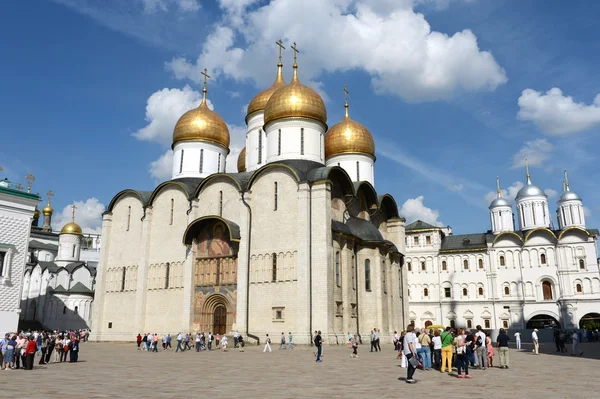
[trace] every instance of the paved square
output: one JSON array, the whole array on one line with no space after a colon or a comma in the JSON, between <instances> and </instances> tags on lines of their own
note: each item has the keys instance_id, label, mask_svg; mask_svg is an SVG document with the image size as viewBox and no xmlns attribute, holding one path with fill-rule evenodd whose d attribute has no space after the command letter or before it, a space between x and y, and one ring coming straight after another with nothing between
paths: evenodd
<instances>
[{"instance_id":1,"label":"paved square","mask_svg":"<svg viewBox=\"0 0 600 399\"><path fill-rule=\"evenodd\" d=\"M542 351L548 353L535 356L526 351L511 350L511 368L507 370L494 369L483 371L474 370L472 380L460 380L435 371L416 371L417 384L409 385L398 378L406 376L406 370L400 368L391 345L384 345L382 353L369 353L367 345L359 346L359 359L350 359L350 350L345 347L324 347L324 363L316 364L312 348L304 347L279 351L274 344L272 353L262 353L262 347L248 346L243 354L233 349L226 353L220 351L175 353L171 352L148 353L136 350L135 344L97 343L86 343L81 346L80 362L38 366L32 371L0 371L0 397L5 398L228 398L385 398L412 397L531 398L594 398L600 390L600 343L582 344L586 357L573 357L569 355L554 355L552 345L542 345Z\"/></svg>"}]
</instances>

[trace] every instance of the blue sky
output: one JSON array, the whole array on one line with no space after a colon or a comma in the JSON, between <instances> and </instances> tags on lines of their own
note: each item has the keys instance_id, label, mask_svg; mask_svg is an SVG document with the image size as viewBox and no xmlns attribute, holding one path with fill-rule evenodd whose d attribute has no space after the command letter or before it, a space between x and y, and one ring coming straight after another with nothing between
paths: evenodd
<instances>
[{"instance_id":1,"label":"blue sky","mask_svg":"<svg viewBox=\"0 0 600 399\"><path fill-rule=\"evenodd\" d=\"M125 188L151 189L168 175L165 170L173 125L181 113L197 104L201 69L210 69L209 100L230 126L234 158L243 145L244 111L247 102L274 79L276 59L275 39L298 43L301 80L317 89L325 97L330 127L343 116L343 85L349 85L352 117L369 128L377 143L376 190L393 194L408 221L418 218L453 226L455 233L486 231L489 227L487 205L497 177L513 196L524 179L524 157L529 156L533 182L548 191L552 210L561 191L562 169L568 168L571 188L582 196L587 210L587 227L599 227L600 201L598 162L600 115L600 73L600 39L595 25L600 6L594 2L467 0L283 0L141 0L96 2L91 0L1 1L0 6L0 91L0 164L4 169L0 176L23 184L26 173L35 174L34 192L54 191L55 229L70 215L69 204L79 202L78 220L86 229L99 231L100 214L114 194ZM285 51L285 77L291 77L291 51Z\"/></svg>"}]
</instances>

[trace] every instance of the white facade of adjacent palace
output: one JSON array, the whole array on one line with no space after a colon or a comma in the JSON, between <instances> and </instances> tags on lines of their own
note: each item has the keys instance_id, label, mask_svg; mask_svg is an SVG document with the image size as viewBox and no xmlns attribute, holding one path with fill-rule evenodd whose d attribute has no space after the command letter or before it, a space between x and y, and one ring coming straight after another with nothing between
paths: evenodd
<instances>
[{"instance_id":1,"label":"white facade of adjacent palace","mask_svg":"<svg viewBox=\"0 0 600 399\"><path fill-rule=\"evenodd\" d=\"M514 232L512 222L512 208L500 194L490 207L492 230L478 234L453 235L449 229L436 227L419 221L406 226L406 260L409 288L410 320L417 325L436 324L472 327L479 325L489 329L510 328L532 328L536 322L553 319L566 328L579 328L582 319L597 318L600 308L600 271L597 258L597 229L587 229L575 218L573 224L561 224L562 230L552 230L549 225L546 196L539 197L537 188L529 182L523 190L536 195L516 200L521 204L526 204L519 218L521 227L531 227ZM559 200L559 211L564 200L573 196L567 188ZM541 219L533 216L538 208ZM530 206L530 201L536 203L537 208Z\"/></svg>"}]
</instances>

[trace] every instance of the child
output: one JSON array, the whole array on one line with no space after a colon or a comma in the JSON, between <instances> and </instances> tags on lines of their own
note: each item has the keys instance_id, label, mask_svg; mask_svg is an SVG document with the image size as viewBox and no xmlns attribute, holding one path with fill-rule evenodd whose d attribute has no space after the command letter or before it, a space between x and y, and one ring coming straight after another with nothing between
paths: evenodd
<instances>
[{"instance_id":1,"label":"child","mask_svg":"<svg viewBox=\"0 0 600 399\"><path fill-rule=\"evenodd\" d=\"M493 361L494 351L492 343L488 332L488 334L486 337L488 363L488 367L491 368L493 367Z\"/></svg>"}]
</instances>

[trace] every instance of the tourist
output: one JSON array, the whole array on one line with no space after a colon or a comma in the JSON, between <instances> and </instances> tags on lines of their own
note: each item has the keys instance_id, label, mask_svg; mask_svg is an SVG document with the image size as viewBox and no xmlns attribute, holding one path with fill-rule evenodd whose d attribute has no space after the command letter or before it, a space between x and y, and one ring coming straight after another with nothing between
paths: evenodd
<instances>
[{"instance_id":1,"label":"tourist","mask_svg":"<svg viewBox=\"0 0 600 399\"><path fill-rule=\"evenodd\" d=\"M271 346L270 345L271 341L268 334L266 334L265 346L263 352L263 353L267 351L272 352Z\"/></svg>"},{"instance_id":2,"label":"tourist","mask_svg":"<svg viewBox=\"0 0 600 399\"><path fill-rule=\"evenodd\" d=\"M467 344L464 333L464 329L459 329L456 337L454 341L456 356L457 378L471 378L468 371L469 362L466 355L466 350ZM477 360L479 363L480 359L478 354ZM477 326L478 331L480 331L480 326ZM464 369L464 375L461 374ZM484 362L479 364L485 364ZM487 354L487 350L485 353Z\"/></svg>"},{"instance_id":3,"label":"tourist","mask_svg":"<svg viewBox=\"0 0 600 399\"><path fill-rule=\"evenodd\" d=\"M510 339L503 328L501 328L499 334L497 338L497 345L499 352L500 364L500 368L505 369L509 368L509 354L508 343ZM520 342L519 345L520 348Z\"/></svg>"},{"instance_id":4,"label":"tourist","mask_svg":"<svg viewBox=\"0 0 600 399\"><path fill-rule=\"evenodd\" d=\"M178 353L176 352L182 351L182 346L181 346L183 338L183 337L182 333L179 333L177 337L177 347L175 352Z\"/></svg>"},{"instance_id":5,"label":"tourist","mask_svg":"<svg viewBox=\"0 0 600 399\"><path fill-rule=\"evenodd\" d=\"M350 339L350 343L353 353L352 351L351 357L354 358L358 358L357 350L358 344L358 343L355 336L354 336Z\"/></svg>"},{"instance_id":6,"label":"tourist","mask_svg":"<svg viewBox=\"0 0 600 399\"><path fill-rule=\"evenodd\" d=\"M316 361L317 363L321 363L322 362L321 358L322 354L322 343L323 343L321 335L321 331L318 331L318 332L314 340L314 343L317 349L317 357Z\"/></svg>"},{"instance_id":7,"label":"tourist","mask_svg":"<svg viewBox=\"0 0 600 399\"><path fill-rule=\"evenodd\" d=\"M185 342L185 345L184 350L191 350L190 342L191 338L191 333L187 333L184 338ZM217 347L218 345L218 339L217 341Z\"/></svg>"},{"instance_id":8,"label":"tourist","mask_svg":"<svg viewBox=\"0 0 600 399\"><path fill-rule=\"evenodd\" d=\"M41 340L41 353L40 357L39 364L42 365L46 363L45 358L46 360L46 355L48 346L49 338L47 333L43 332L44 333L40 334Z\"/></svg>"},{"instance_id":9,"label":"tourist","mask_svg":"<svg viewBox=\"0 0 600 399\"><path fill-rule=\"evenodd\" d=\"M196 333L195 344L196 348L196 352L199 352L201 348L201 335L199 331Z\"/></svg>"},{"instance_id":10,"label":"tourist","mask_svg":"<svg viewBox=\"0 0 600 399\"><path fill-rule=\"evenodd\" d=\"M221 338L220 334L217 334L215 338L216 342L216 347L218 350L220 343Z\"/></svg>"},{"instance_id":11,"label":"tourist","mask_svg":"<svg viewBox=\"0 0 600 399\"><path fill-rule=\"evenodd\" d=\"M492 344L491 339L489 336L489 333L487 333L486 340L487 358L488 362L488 368L492 368L493 366L493 360L494 352Z\"/></svg>"},{"instance_id":12,"label":"tourist","mask_svg":"<svg viewBox=\"0 0 600 399\"><path fill-rule=\"evenodd\" d=\"M223 335L221 339L221 347L223 350L223 352L226 352L227 350L228 339L226 335Z\"/></svg>"},{"instance_id":13,"label":"tourist","mask_svg":"<svg viewBox=\"0 0 600 399\"><path fill-rule=\"evenodd\" d=\"M70 345L71 345L70 356L70 362L76 362L78 361L79 347L80 341L79 336L75 335L73 340Z\"/></svg>"},{"instance_id":14,"label":"tourist","mask_svg":"<svg viewBox=\"0 0 600 399\"><path fill-rule=\"evenodd\" d=\"M20 369L25 369L25 353L27 341L23 333L20 333L16 341L17 343L15 357L15 368Z\"/></svg>"},{"instance_id":15,"label":"tourist","mask_svg":"<svg viewBox=\"0 0 600 399\"><path fill-rule=\"evenodd\" d=\"M555 343L557 353L561 351L560 342L560 328L557 328L559 327L555 325L553 331L553 340Z\"/></svg>"},{"instance_id":16,"label":"tourist","mask_svg":"<svg viewBox=\"0 0 600 399\"><path fill-rule=\"evenodd\" d=\"M429 336L429 331L426 329L424 333L421 334L418 338L419 343L421 347L417 352L418 356L420 360L423 365L424 370L431 370L431 351L430 346L431 340Z\"/></svg>"},{"instance_id":17,"label":"tourist","mask_svg":"<svg viewBox=\"0 0 600 399\"><path fill-rule=\"evenodd\" d=\"M62 355L63 350L62 349L63 341L60 335L56 334L55 338L54 355L54 361L52 362L56 363L59 362Z\"/></svg>"},{"instance_id":18,"label":"tourist","mask_svg":"<svg viewBox=\"0 0 600 399\"><path fill-rule=\"evenodd\" d=\"M516 343L516 347L519 351L521 348L521 333L517 331L514 335Z\"/></svg>"},{"instance_id":19,"label":"tourist","mask_svg":"<svg viewBox=\"0 0 600 399\"><path fill-rule=\"evenodd\" d=\"M54 351L55 341L55 337L53 334L49 333L47 335L47 348L46 355L44 361L46 364L50 363L51 356L53 351Z\"/></svg>"},{"instance_id":20,"label":"tourist","mask_svg":"<svg viewBox=\"0 0 600 399\"><path fill-rule=\"evenodd\" d=\"M370 338L371 346L370 352L374 352L375 344L375 339L374 330L371 330L370 334Z\"/></svg>"},{"instance_id":21,"label":"tourist","mask_svg":"<svg viewBox=\"0 0 600 399\"><path fill-rule=\"evenodd\" d=\"M237 348L238 346L238 341L239 335L236 329L233 334L234 342L234 348Z\"/></svg>"},{"instance_id":22,"label":"tourist","mask_svg":"<svg viewBox=\"0 0 600 399\"><path fill-rule=\"evenodd\" d=\"M583 351L579 348L580 339L579 335L577 331L574 331L572 337L572 354L573 356L578 355L582 356L583 355Z\"/></svg>"},{"instance_id":23,"label":"tourist","mask_svg":"<svg viewBox=\"0 0 600 399\"><path fill-rule=\"evenodd\" d=\"M67 355L70 348L69 346L70 346L71 341L68 334L65 334L62 344L62 348L63 350L61 354L60 361L61 362L66 362L67 360Z\"/></svg>"},{"instance_id":24,"label":"tourist","mask_svg":"<svg viewBox=\"0 0 600 399\"><path fill-rule=\"evenodd\" d=\"M245 344L242 334L241 336L240 334L238 338L239 352L244 352L244 348Z\"/></svg>"},{"instance_id":25,"label":"tourist","mask_svg":"<svg viewBox=\"0 0 600 399\"><path fill-rule=\"evenodd\" d=\"M29 335L28 341L25 348L25 365L24 369L27 370L33 370L34 360L35 355L37 351L37 345L36 340L33 334Z\"/></svg>"},{"instance_id":26,"label":"tourist","mask_svg":"<svg viewBox=\"0 0 600 399\"><path fill-rule=\"evenodd\" d=\"M207 348L208 346L208 351L211 351L212 349L212 343L214 339L214 337L211 332L209 332L208 337Z\"/></svg>"},{"instance_id":27,"label":"tourist","mask_svg":"<svg viewBox=\"0 0 600 399\"><path fill-rule=\"evenodd\" d=\"M399 339L400 338L397 332L398 331L394 331L393 339L394 349L396 351L398 351Z\"/></svg>"},{"instance_id":28,"label":"tourist","mask_svg":"<svg viewBox=\"0 0 600 399\"><path fill-rule=\"evenodd\" d=\"M445 331L441 335L442 347L441 352L442 358L441 373L445 372L447 366L448 373L452 373L452 371L453 341L453 337L450 331L452 329L448 326Z\"/></svg>"},{"instance_id":29,"label":"tourist","mask_svg":"<svg viewBox=\"0 0 600 399\"><path fill-rule=\"evenodd\" d=\"M153 341L152 345L153 347L152 351L158 353L158 345L159 337L158 333L155 333L153 337Z\"/></svg>"},{"instance_id":30,"label":"tourist","mask_svg":"<svg viewBox=\"0 0 600 399\"><path fill-rule=\"evenodd\" d=\"M412 384L416 383L413 377L417 366L418 366L417 354L415 344L417 338L414 332L414 325L409 325L403 341L403 353L407 359L407 373L406 382Z\"/></svg>"},{"instance_id":31,"label":"tourist","mask_svg":"<svg viewBox=\"0 0 600 399\"><path fill-rule=\"evenodd\" d=\"M436 370L440 370L441 364L441 356L442 342L440 336L440 332L437 328L434 333L434 336L432 340L435 365Z\"/></svg>"},{"instance_id":32,"label":"tourist","mask_svg":"<svg viewBox=\"0 0 600 399\"><path fill-rule=\"evenodd\" d=\"M486 370L487 357L486 334L482 330L481 324L476 326L477 332L475 335L475 348L476 360L478 368L482 370Z\"/></svg>"},{"instance_id":33,"label":"tourist","mask_svg":"<svg viewBox=\"0 0 600 399\"><path fill-rule=\"evenodd\" d=\"M347 333L348 341L348 347L351 348L351 342L353 334L350 332Z\"/></svg>"},{"instance_id":34,"label":"tourist","mask_svg":"<svg viewBox=\"0 0 600 399\"><path fill-rule=\"evenodd\" d=\"M6 333L4 337L0 342L0 348L1 356L0 360L2 360L2 361L0 365L4 370L4 359L7 349L8 343L10 340L10 334Z\"/></svg>"},{"instance_id":35,"label":"tourist","mask_svg":"<svg viewBox=\"0 0 600 399\"><path fill-rule=\"evenodd\" d=\"M140 333L139 332L136 338L136 341L138 350L141 350L142 337Z\"/></svg>"},{"instance_id":36,"label":"tourist","mask_svg":"<svg viewBox=\"0 0 600 399\"><path fill-rule=\"evenodd\" d=\"M466 355L471 367L474 368L476 365L476 358L474 348L475 337L469 328L465 331L466 336L466 340L467 344L466 348L467 350Z\"/></svg>"},{"instance_id":37,"label":"tourist","mask_svg":"<svg viewBox=\"0 0 600 399\"><path fill-rule=\"evenodd\" d=\"M534 347L532 351L535 355L539 354L539 348L538 333L537 335L538 330L536 327L532 333L532 340Z\"/></svg>"},{"instance_id":38,"label":"tourist","mask_svg":"<svg viewBox=\"0 0 600 399\"><path fill-rule=\"evenodd\" d=\"M4 369L8 371L13 368L13 364L15 357L15 352L17 345L16 339L16 335L13 335L6 343L3 360L4 365Z\"/></svg>"},{"instance_id":39,"label":"tourist","mask_svg":"<svg viewBox=\"0 0 600 399\"><path fill-rule=\"evenodd\" d=\"M292 339L293 337L291 332L289 332L288 342L289 346L289 349L293 349Z\"/></svg>"},{"instance_id":40,"label":"tourist","mask_svg":"<svg viewBox=\"0 0 600 399\"><path fill-rule=\"evenodd\" d=\"M282 331L281 336L279 350L284 349L286 349L286 342L284 333Z\"/></svg>"},{"instance_id":41,"label":"tourist","mask_svg":"<svg viewBox=\"0 0 600 399\"><path fill-rule=\"evenodd\" d=\"M402 359L401 363L401 367L403 368L407 367L406 364L406 358L403 353L403 343L405 332L406 331L401 331L399 339L398 348L398 354L396 359Z\"/></svg>"}]
</instances>

